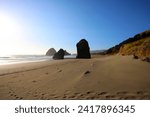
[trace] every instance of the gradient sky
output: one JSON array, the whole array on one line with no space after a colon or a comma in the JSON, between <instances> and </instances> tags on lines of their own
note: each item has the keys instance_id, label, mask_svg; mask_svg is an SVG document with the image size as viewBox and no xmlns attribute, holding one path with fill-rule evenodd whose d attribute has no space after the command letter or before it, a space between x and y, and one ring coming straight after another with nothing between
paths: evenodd
<instances>
[{"instance_id":1,"label":"gradient sky","mask_svg":"<svg viewBox=\"0 0 150 117\"><path fill-rule=\"evenodd\" d=\"M140 32L150 29L150 14L149 10L150 4L150 0L0 0L0 55L3 54L45 54L48 49L52 47L56 48L57 51L59 48L63 48L71 52L76 52L76 44L80 39L84 38L88 40L91 50L106 49L113 46L130 37Z\"/></svg>"}]
</instances>

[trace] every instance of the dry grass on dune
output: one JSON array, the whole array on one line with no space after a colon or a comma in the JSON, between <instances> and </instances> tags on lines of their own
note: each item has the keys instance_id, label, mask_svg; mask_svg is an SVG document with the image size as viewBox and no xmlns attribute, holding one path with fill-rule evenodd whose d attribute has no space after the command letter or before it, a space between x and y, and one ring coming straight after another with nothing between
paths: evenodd
<instances>
[{"instance_id":1,"label":"dry grass on dune","mask_svg":"<svg viewBox=\"0 0 150 117\"><path fill-rule=\"evenodd\" d=\"M120 49L119 53L125 55L133 55L134 54L140 57L150 57L150 37L149 37L142 39L128 44L124 44Z\"/></svg>"}]
</instances>

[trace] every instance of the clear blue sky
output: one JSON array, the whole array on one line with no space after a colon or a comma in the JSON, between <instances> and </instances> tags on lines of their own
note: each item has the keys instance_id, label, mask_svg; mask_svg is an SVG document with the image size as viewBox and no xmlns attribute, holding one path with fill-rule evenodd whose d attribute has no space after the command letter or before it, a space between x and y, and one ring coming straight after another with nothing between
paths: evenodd
<instances>
[{"instance_id":1,"label":"clear blue sky","mask_svg":"<svg viewBox=\"0 0 150 117\"><path fill-rule=\"evenodd\" d=\"M102 49L106 49L113 46L126 39L142 31L150 29L150 0L0 0L0 13L5 14L13 19L21 27L22 31L22 36L17 38L23 38L21 42L26 44L20 47L25 48L22 52L23 54L26 48L30 48L30 53L36 54L40 53L44 54L46 50L52 47L57 49L62 48L66 49L72 52L76 52L76 44L80 39L84 38L88 40L92 50ZM3 42L1 36L0 40ZM35 47L33 48L29 46ZM16 51L17 54L17 48Z\"/></svg>"}]
</instances>

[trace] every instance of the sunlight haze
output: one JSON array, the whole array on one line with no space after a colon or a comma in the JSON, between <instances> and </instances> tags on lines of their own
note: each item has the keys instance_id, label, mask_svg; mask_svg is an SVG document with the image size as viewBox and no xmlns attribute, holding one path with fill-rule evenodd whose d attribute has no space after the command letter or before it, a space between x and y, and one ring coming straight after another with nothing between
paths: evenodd
<instances>
[{"instance_id":1,"label":"sunlight haze","mask_svg":"<svg viewBox=\"0 0 150 117\"><path fill-rule=\"evenodd\" d=\"M4 13L0 13L0 55L5 55L22 54L32 54L34 53L39 54L43 54L41 53L40 53L40 49L38 49L38 47L30 42L30 40L24 38L25 36L24 31L26 30L23 30L23 25L18 23L17 21L18 20L14 18L9 16L8 14Z\"/></svg>"}]
</instances>

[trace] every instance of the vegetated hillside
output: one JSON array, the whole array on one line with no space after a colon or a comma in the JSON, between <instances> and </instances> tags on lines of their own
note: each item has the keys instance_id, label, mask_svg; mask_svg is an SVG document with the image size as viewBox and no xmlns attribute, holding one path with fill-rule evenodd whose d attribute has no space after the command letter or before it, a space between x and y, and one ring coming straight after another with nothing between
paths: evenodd
<instances>
[{"instance_id":1,"label":"vegetated hillside","mask_svg":"<svg viewBox=\"0 0 150 117\"><path fill-rule=\"evenodd\" d=\"M148 30L134 36L135 37L130 38L115 46L107 50L107 54L116 54L118 53L124 55L133 55L133 54L139 57L150 57L150 30Z\"/></svg>"}]
</instances>

